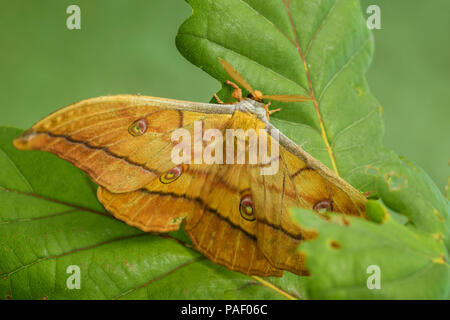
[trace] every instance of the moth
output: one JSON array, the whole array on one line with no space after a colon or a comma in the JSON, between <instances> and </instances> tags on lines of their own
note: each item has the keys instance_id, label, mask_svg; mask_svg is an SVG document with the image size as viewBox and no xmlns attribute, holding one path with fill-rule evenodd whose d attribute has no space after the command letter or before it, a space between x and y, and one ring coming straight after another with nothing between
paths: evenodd
<instances>
[{"instance_id":1,"label":"moth","mask_svg":"<svg viewBox=\"0 0 450 320\"><path fill-rule=\"evenodd\" d=\"M285 270L301 275L308 275L304 255L296 250L300 242L317 236L314 230L306 230L292 220L288 210L292 207L301 207L314 210L321 216L325 210L365 218L365 197L358 191L276 129L269 121L269 115L277 110L269 110L263 99L279 100L287 102L306 101L311 98L296 95L264 96L250 86L228 62L219 60L233 80L251 93L244 99L240 87L231 82L227 82L234 87L233 96L237 101L231 104L200 103L137 95L119 95L91 98L65 107L44 118L13 141L14 147L23 150L41 150L53 153L85 171L98 186L97 195L103 206L117 218L144 231L162 233L177 230L181 224L197 250L214 262L244 274L263 276L281 276ZM194 135L195 123L200 123L203 129L214 129L225 134L226 130L263 130L270 146L274 142L278 149L278 172L264 176L260 170L264 163L174 163L171 156L174 147L173 132L181 128ZM248 139L244 137L244 141L248 150ZM278 132L276 140L272 132Z\"/></svg>"}]
</instances>

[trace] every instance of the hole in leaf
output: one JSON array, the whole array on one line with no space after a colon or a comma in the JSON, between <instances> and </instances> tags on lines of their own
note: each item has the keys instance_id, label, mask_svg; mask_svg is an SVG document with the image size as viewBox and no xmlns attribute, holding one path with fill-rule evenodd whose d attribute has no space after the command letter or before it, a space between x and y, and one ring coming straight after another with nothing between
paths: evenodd
<instances>
[{"instance_id":1,"label":"hole in leaf","mask_svg":"<svg viewBox=\"0 0 450 320\"><path fill-rule=\"evenodd\" d=\"M389 173L385 176L385 179L389 186L389 189L393 191L397 191L407 187L408 185L408 181L406 177L397 174L393 172Z\"/></svg>"}]
</instances>

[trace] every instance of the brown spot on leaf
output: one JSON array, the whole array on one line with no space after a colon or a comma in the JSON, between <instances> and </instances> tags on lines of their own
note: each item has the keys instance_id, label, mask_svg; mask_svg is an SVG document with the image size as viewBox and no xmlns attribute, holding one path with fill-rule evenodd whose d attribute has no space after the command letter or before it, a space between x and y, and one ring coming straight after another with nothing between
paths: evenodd
<instances>
[{"instance_id":1,"label":"brown spot on leaf","mask_svg":"<svg viewBox=\"0 0 450 320\"><path fill-rule=\"evenodd\" d=\"M397 191L408 187L408 181L406 177L399 175L398 174L394 172L390 172L385 175L385 179L391 191Z\"/></svg>"},{"instance_id":2,"label":"brown spot on leaf","mask_svg":"<svg viewBox=\"0 0 450 320\"><path fill-rule=\"evenodd\" d=\"M342 216L342 221L345 226L349 226L350 225L350 221L345 217Z\"/></svg>"},{"instance_id":3,"label":"brown spot on leaf","mask_svg":"<svg viewBox=\"0 0 450 320\"><path fill-rule=\"evenodd\" d=\"M333 249L337 249L336 250L341 248L341 244L337 241L336 240L332 240L330 241L330 245Z\"/></svg>"},{"instance_id":4,"label":"brown spot on leaf","mask_svg":"<svg viewBox=\"0 0 450 320\"><path fill-rule=\"evenodd\" d=\"M434 238L441 242L445 241L444 240L444 235L440 233L436 233L432 236L434 236Z\"/></svg>"},{"instance_id":5,"label":"brown spot on leaf","mask_svg":"<svg viewBox=\"0 0 450 320\"><path fill-rule=\"evenodd\" d=\"M437 216L440 221L443 222L444 220L444 219L436 209L433 209L433 213Z\"/></svg>"},{"instance_id":6,"label":"brown spot on leaf","mask_svg":"<svg viewBox=\"0 0 450 320\"><path fill-rule=\"evenodd\" d=\"M447 264L445 257L443 254L440 254L440 257L436 258L433 258L432 261L433 263L438 264L445 264L443 265Z\"/></svg>"}]
</instances>

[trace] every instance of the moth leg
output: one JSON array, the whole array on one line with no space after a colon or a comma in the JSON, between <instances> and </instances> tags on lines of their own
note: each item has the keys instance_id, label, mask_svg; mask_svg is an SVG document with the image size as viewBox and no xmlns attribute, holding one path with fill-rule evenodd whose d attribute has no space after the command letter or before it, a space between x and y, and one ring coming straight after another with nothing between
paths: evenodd
<instances>
[{"instance_id":1,"label":"moth leg","mask_svg":"<svg viewBox=\"0 0 450 320\"><path fill-rule=\"evenodd\" d=\"M213 96L219 104L225 104L217 95L215 92Z\"/></svg>"},{"instance_id":2,"label":"moth leg","mask_svg":"<svg viewBox=\"0 0 450 320\"><path fill-rule=\"evenodd\" d=\"M282 111L281 110L281 108L278 108L273 110L269 110L269 106L271 105L271 102L268 102L268 103L264 105L264 107L266 111L267 119L269 120L270 115L276 112Z\"/></svg>"},{"instance_id":3,"label":"moth leg","mask_svg":"<svg viewBox=\"0 0 450 320\"><path fill-rule=\"evenodd\" d=\"M232 86L230 87L234 88L232 95L232 96L235 100L239 101L243 100L242 93L242 92L241 88L234 83L228 80L227 82L226 80L226 84Z\"/></svg>"},{"instance_id":4,"label":"moth leg","mask_svg":"<svg viewBox=\"0 0 450 320\"><path fill-rule=\"evenodd\" d=\"M281 111L281 108L276 108L278 109L269 110L269 115L270 115L277 112Z\"/></svg>"}]
</instances>

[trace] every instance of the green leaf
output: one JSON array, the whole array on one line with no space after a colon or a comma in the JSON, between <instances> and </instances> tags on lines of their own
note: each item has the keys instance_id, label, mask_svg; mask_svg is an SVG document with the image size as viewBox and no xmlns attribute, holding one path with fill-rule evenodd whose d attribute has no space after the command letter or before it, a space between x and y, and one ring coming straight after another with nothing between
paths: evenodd
<instances>
[{"instance_id":1,"label":"green leaf","mask_svg":"<svg viewBox=\"0 0 450 320\"><path fill-rule=\"evenodd\" d=\"M218 61L218 56L231 63L248 81L252 87L266 94L290 94L311 95L315 98L313 102L289 103L272 102L272 106L282 108L281 112L275 113L271 119L272 123L303 148L332 169L336 169L343 178L362 191L375 191L375 179L366 173L367 168L382 163L393 155L382 147L383 125L381 119L381 107L369 90L364 76L371 60L373 49L373 39L367 28L358 0L315 1L307 0L288 1L228 0L187 0L193 8L193 14L180 28L176 41L178 49L189 60L223 83L229 78ZM225 85L218 95L225 101L232 101L229 86Z\"/></svg>"},{"instance_id":2,"label":"green leaf","mask_svg":"<svg viewBox=\"0 0 450 320\"><path fill-rule=\"evenodd\" d=\"M448 203L430 179L419 169L408 167L393 153L382 146L383 126L381 118L382 108L370 92L365 79L365 73L370 63L373 50L373 38L367 28L358 0L288 0L272 1L244 0L187 0L193 8L193 14L180 28L176 41L178 49L188 59L224 84L229 77L218 62L219 56L231 63L253 88L268 94L293 94L308 95L314 98L312 102L292 103L288 104L272 101L272 105L283 109L271 117L271 122L290 138L361 191L368 191L372 198L380 197L393 210L408 217L411 222L406 227L389 218L388 211L375 201L368 202L368 212L373 222L355 221L349 229L319 220L303 209L297 218L302 225L313 224L321 236L318 240L302 244L300 248L308 253L308 267L314 275L305 284L308 289L308 295L313 298L355 298L446 297L448 289L448 254L443 246L449 239ZM382 265L386 288L380 291L368 290L365 284L367 273L362 269L367 260ZM323 237L329 233L346 245L340 250L333 249ZM224 85L217 95L224 101L231 101L231 87Z\"/></svg>"},{"instance_id":3,"label":"green leaf","mask_svg":"<svg viewBox=\"0 0 450 320\"><path fill-rule=\"evenodd\" d=\"M402 158L398 160L384 163L380 168L372 168L371 174L376 176L377 190L383 202L398 213L407 217L409 221L406 225L395 220L378 201L372 200L367 201L366 208L371 221L332 215L330 220L321 219L308 210L294 209L294 217L305 229L314 229L318 234L318 239L299 244L299 250L304 251L307 257L307 266L312 275L308 284L307 293L310 298L331 299L447 299L450 294L449 239L449 204L428 176L419 168ZM380 272L381 289L369 289L367 283L372 275L374 265Z\"/></svg>"},{"instance_id":4,"label":"green leaf","mask_svg":"<svg viewBox=\"0 0 450 320\"><path fill-rule=\"evenodd\" d=\"M378 223L382 223L387 219L388 215L387 209L383 207L378 201L372 200L368 200L366 204L366 210L370 220L375 222Z\"/></svg>"},{"instance_id":5,"label":"green leaf","mask_svg":"<svg viewBox=\"0 0 450 320\"><path fill-rule=\"evenodd\" d=\"M67 162L47 153L36 151L17 151L10 142L23 131L16 129L0 127L0 248L0 299L283 299L288 295L298 298L303 297L298 288L291 288L280 281L279 288L270 283L240 274L214 264L192 249L182 231L161 235L142 232L114 218L106 212L96 198L95 187L85 174ZM81 289L69 289L66 283L71 274L67 274L67 268L72 265L79 266L81 273Z\"/></svg>"},{"instance_id":6,"label":"green leaf","mask_svg":"<svg viewBox=\"0 0 450 320\"><path fill-rule=\"evenodd\" d=\"M302 242L299 249L307 255L307 264L311 271L311 278L308 289L308 294L310 298L331 299L447 299L450 289L450 269L448 264L449 258L445 245L431 234L405 227L389 216L381 224L356 218L348 218L344 221L340 215L332 214L329 220L325 220L310 211L302 209L293 209L293 216L304 228L317 230L318 236L316 240ZM369 289L368 284L375 284L373 277L376 271L372 268L378 268L380 277L380 289Z\"/></svg>"},{"instance_id":7,"label":"green leaf","mask_svg":"<svg viewBox=\"0 0 450 320\"><path fill-rule=\"evenodd\" d=\"M335 214L329 221L318 218L313 212L294 208L294 217L305 229L314 229L318 234L318 239L300 244L299 250L304 251L307 256L307 266L312 275L307 288L308 297L326 299L447 299L450 294L449 237L449 203L424 171L401 157L398 161L385 162L380 168L372 168L371 174L376 175L377 189L382 201L392 209L408 218L408 223L404 225L392 218L378 201L368 200L366 207L369 216L373 222L354 218L343 219ZM380 272L381 289L369 289L367 283L372 275L374 265Z\"/></svg>"},{"instance_id":8,"label":"green leaf","mask_svg":"<svg viewBox=\"0 0 450 320\"><path fill-rule=\"evenodd\" d=\"M434 234L436 237L445 239L446 246L450 249L450 207L448 199L445 198L431 179L422 169L400 156L399 160L387 162L378 168L377 181L377 190L385 204L397 212L405 215L409 219L411 224L416 229Z\"/></svg>"}]
</instances>

